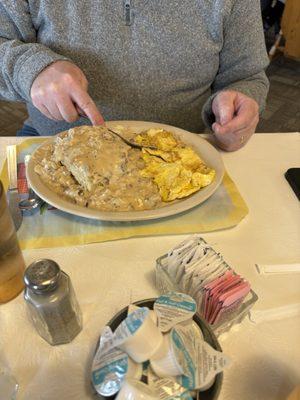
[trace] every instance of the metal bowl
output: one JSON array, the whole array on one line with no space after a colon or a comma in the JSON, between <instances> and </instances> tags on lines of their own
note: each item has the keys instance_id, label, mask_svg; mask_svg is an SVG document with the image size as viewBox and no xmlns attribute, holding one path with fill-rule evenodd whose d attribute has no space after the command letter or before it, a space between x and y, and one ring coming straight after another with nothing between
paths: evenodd
<instances>
[{"instance_id":1,"label":"metal bowl","mask_svg":"<svg viewBox=\"0 0 300 400\"><path fill-rule=\"evenodd\" d=\"M196 313L193 318L195 322L200 328L204 336L204 340L208 343L215 349L219 351L223 351L222 350L218 341L212 330L206 322ZM200 396L201 400L216 400L219 396L222 384L223 378L223 373L219 373L216 377L215 381L212 387L206 391L200 392ZM127 316L128 311L128 307L125 307L110 320L107 325L114 331ZM156 300L157 299L153 298L140 301L133 303L134 305L142 307L148 307L149 309L153 309L153 305ZM116 396L102 398L105 399L115 399Z\"/></svg>"}]
</instances>

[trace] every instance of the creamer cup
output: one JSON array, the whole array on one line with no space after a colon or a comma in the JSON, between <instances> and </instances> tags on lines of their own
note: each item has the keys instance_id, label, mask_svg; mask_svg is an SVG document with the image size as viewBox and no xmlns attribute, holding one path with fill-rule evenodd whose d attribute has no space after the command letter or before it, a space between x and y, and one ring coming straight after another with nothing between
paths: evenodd
<instances>
[{"instance_id":1,"label":"creamer cup","mask_svg":"<svg viewBox=\"0 0 300 400\"><path fill-rule=\"evenodd\" d=\"M151 368L149 368L148 375L148 383L150 387L154 389L157 394L159 400L189 400L193 400L193 394L188 390L180 385L176 380L176 378L169 377L165 378L161 378L157 376Z\"/></svg>"},{"instance_id":2,"label":"creamer cup","mask_svg":"<svg viewBox=\"0 0 300 400\"><path fill-rule=\"evenodd\" d=\"M157 376L161 378L166 377L171 377L181 375L184 373L183 368L179 364L174 353L173 348L171 344L170 334L165 334L163 340L162 344L154 355L150 360L151 367Z\"/></svg>"},{"instance_id":3,"label":"creamer cup","mask_svg":"<svg viewBox=\"0 0 300 400\"><path fill-rule=\"evenodd\" d=\"M183 375L178 378L178 382L184 387L191 390L196 389L202 391L206 390L213 385L216 375L222 371L229 365L230 361L228 357L221 352L219 352L211 347L208 343L195 337L195 332L189 327L177 325L171 332L173 347L177 359L184 371Z\"/></svg>"},{"instance_id":4,"label":"creamer cup","mask_svg":"<svg viewBox=\"0 0 300 400\"><path fill-rule=\"evenodd\" d=\"M158 322L158 319L156 314L154 310L149 310L151 318L156 326L157 326ZM138 309L142 307L136 306L135 304L131 304L128 307L128 309L127 313L129 314Z\"/></svg>"},{"instance_id":5,"label":"creamer cup","mask_svg":"<svg viewBox=\"0 0 300 400\"><path fill-rule=\"evenodd\" d=\"M156 375L161 378L168 377L172 377L182 375L184 372L182 367L178 361L174 349L174 344L170 333L166 333L168 334L164 334L164 339L162 345L158 349L156 353L151 357L150 362L151 367ZM203 335L200 327L196 324L194 320L188 320L176 325L185 327L185 330L189 332L191 341L198 340L203 341Z\"/></svg>"},{"instance_id":6,"label":"creamer cup","mask_svg":"<svg viewBox=\"0 0 300 400\"><path fill-rule=\"evenodd\" d=\"M199 341L200 340L204 340L203 334L201 329L199 325L192 319L183 322L177 325L183 326L187 328L192 330L194 333L195 337L197 337Z\"/></svg>"},{"instance_id":7,"label":"creamer cup","mask_svg":"<svg viewBox=\"0 0 300 400\"><path fill-rule=\"evenodd\" d=\"M105 327L100 339L100 344L93 361L92 368L92 382L95 389L99 394L106 397L116 394L120 389L126 377L131 378L140 379L142 375L142 365L136 363L125 353L121 349L114 347L113 340L113 333L109 327Z\"/></svg>"},{"instance_id":8,"label":"creamer cup","mask_svg":"<svg viewBox=\"0 0 300 400\"><path fill-rule=\"evenodd\" d=\"M181 293L173 292L160 296L155 302L154 305L154 310L158 318L158 325L159 329L163 332L167 332L173 327L179 323L187 320L191 319L196 312L197 306L195 300L191 297L185 294Z\"/></svg>"},{"instance_id":9,"label":"creamer cup","mask_svg":"<svg viewBox=\"0 0 300 400\"><path fill-rule=\"evenodd\" d=\"M129 314L126 318L118 327L115 332L115 337L114 339L117 346L124 351L136 362L141 363L150 359L160 346L163 340L162 334L153 321L150 314L150 310L145 307L136 310Z\"/></svg>"},{"instance_id":10,"label":"creamer cup","mask_svg":"<svg viewBox=\"0 0 300 400\"><path fill-rule=\"evenodd\" d=\"M116 399L117 400L156 400L158 399L155 392L147 385L137 380L133 380L129 379L124 382L124 383Z\"/></svg>"}]
</instances>

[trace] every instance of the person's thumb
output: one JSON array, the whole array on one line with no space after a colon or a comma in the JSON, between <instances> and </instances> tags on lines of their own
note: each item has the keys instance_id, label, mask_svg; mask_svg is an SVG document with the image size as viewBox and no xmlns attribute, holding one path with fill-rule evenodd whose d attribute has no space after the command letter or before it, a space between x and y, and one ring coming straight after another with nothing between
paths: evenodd
<instances>
[{"instance_id":1,"label":"person's thumb","mask_svg":"<svg viewBox=\"0 0 300 400\"><path fill-rule=\"evenodd\" d=\"M213 111L216 119L216 122L220 124L221 126L225 125L232 120L235 110L234 101L235 97L233 93L229 92L222 92L217 95L213 101L212 108Z\"/></svg>"}]
</instances>

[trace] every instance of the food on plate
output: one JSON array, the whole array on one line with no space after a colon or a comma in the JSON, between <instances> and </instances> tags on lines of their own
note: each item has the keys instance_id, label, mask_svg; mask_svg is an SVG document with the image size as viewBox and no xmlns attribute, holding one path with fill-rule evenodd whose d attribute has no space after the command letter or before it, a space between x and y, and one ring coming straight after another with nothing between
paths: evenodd
<instances>
[{"instance_id":1,"label":"food on plate","mask_svg":"<svg viewBox=\"0 0 300 400\"><path fill-rule=\"evenodd\" d=\"M140 150L129 146L102 126L97 127L83 126L71 129L56 136L54 140L42 146L34 153L35 171L49 188L65 199L82 206L105 211L124 211L156 209L162 207L171 201L185 197L197 191L201 188L211 183L215 175L215 171L205 165L196 152L178 139L171 133L161 129L151 129L137 135L125 130L121 127L113 127L129 139L134 140L138 143L155 146L157 150L146 149Z\"/></svg>"},{"instance_id":2,"label":"food on plate","mask_svg":"<svg viewBox=\"0 0 300 400\"><path fill-rule=\"evenodd\" d=\"M142 176L152 178L158 187L162 200L166 202L185 197L210 184L213 180L215 176L215 170L207 167L196 152L192 148L187 146L172 135L172 133L159 129L151 129L145 132L136 136L136 143L148 146L154 146L160 150L142 149L142 156L146 165L142 172Z\"/></svg>"}]
</instances>

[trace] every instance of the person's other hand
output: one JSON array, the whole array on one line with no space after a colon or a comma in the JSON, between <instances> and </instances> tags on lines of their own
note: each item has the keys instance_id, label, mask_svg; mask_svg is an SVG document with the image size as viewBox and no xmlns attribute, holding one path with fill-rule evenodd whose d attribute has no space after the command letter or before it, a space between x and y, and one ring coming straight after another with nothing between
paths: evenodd
<instances>
[{"instance_id":1,"label":"person's other hand","mask_svg":"<svg viewBox=\"0 0 300 400\"><path fill-rule=\"evenodd\" d=\"M83 72L77 66L70 62L66 61L58 61L45 68L35 79L31 88L31 98L34 106L48 118L59 121L64 120L70 123L76 121L79 117L79 113L88 117L93 125L100 125L104 123L103 117L92 99L88 93L88 82Z\"/></svg>"},{"instance_id":2,"label":"person's other hand","mask_svg":"<svg viewBox=\"0 0 300 400\"><path fill-rule=\"evenodd\" d=\"M230 90L220 92L214 99L212 103L212 110L215 116L216 121L212 126L213 131L217 141L218 146L225 151L234 151L244 146L251 136L254 133L259 120L259 108L257 102L249 97L239 92Z\"/></svg>"}]
</instances>

